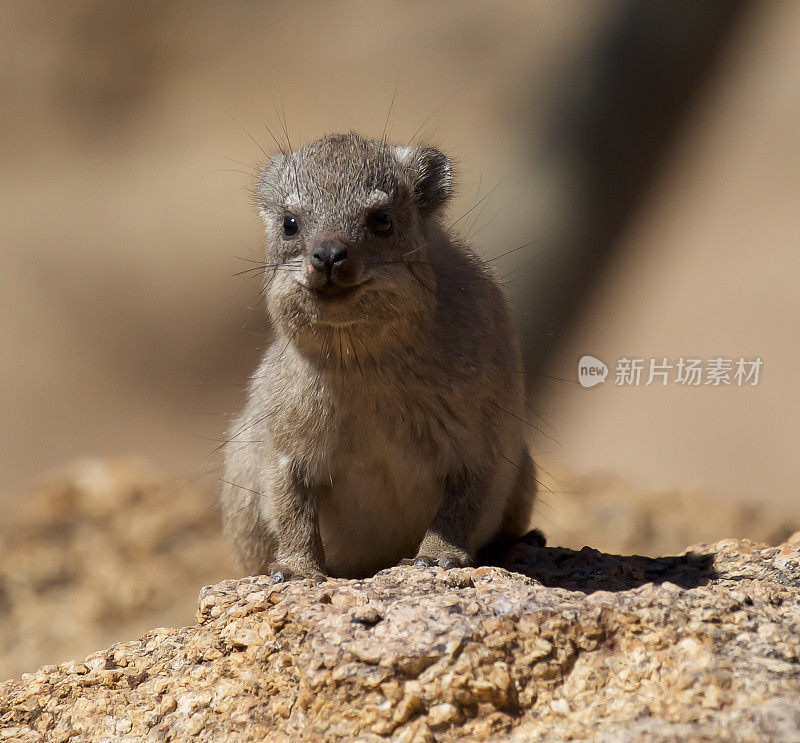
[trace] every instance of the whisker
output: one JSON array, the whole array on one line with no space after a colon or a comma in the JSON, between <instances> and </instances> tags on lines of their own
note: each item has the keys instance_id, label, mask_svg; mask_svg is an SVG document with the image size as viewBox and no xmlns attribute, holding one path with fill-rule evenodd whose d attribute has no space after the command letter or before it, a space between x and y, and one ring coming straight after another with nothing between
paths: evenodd
<instances>
[{"instance_id":1,"label":"whisker","mask_svg":"<svg viewBox=\"0 0 800 743\"><path fill-rule=\"evenodd\" d=\"M403 258L416 252L417 252L422 249L422 246L418 246L418 247L407 252L401 255L400 258Z\"/></svg>"},{"instance_id":2,"label":"whisker","mask_svg":"<svg viewBox=\"0 0 800 743\"><path fill-rule=\"evenodd\" d=\"M207 155L227 160L230 162L240 165L245 168L249 170L251 175L257 175L257 172L253 166L253 164L240 161L231 157L215 153L208 152Z\"/></svg>"},{"instance_id":3,"label":"whisker","mask_svg":"<svg viewBox=\"0 0 800 743\"><path fill-rule=\"evenodd\" d=\"M422 281L414 272L412 267L410 263L406 263L409 271L415 280L422 286L427 290L433 294L435 294L434 290Z\"/></svg>"},{"instance_id":4,"label":"whisker","mask_svg":"<svg viewBox=\"0 0 800 743\"><path fill-rule=\"evenodd\" d=\"M541 238L537 238L537 239L530 241L510 250L504 252L496 256L487 259L487 262L491 263L513 253L523 249L529 247L537 242L539 242Z\"/></svg>"},{"instance_id":5,"label":"whisker","mask_svg":"<svg viewBox=\"0 0 800 743\"><path fill-rule=\"evenodd\" d=\"M361 344L368 358L374 366L375 361L374 357L373 357L368 348L357 331L354 330L356 338Z\"/></svg>"},{"instance_id":6,"label":"whisker","mask_svg":"<svg viewBox=\"0 0 800 743\"><path fill-rule=\"evenodd\" d=\"M262 153L267 159L269 156L262 146L254 137L233 115L228 112L226 112L229 117L234 121Z\"/></svg>"},{"instance_id":7,"label":"whisker","mask_svg":"<svg viewBox=\"0 0 800 743\"><path fill-rule=\"evenodd\" d=\"M383 144L386 144L387 130L388 125L395 101L399 85L400 77L400 72L398 71L396 82L387 114L384 125L381 140Z\"/></svg>"},{"instance_id":8,"label":"whisker","mask_svg":"<svg viewBox=\"0 0 800 743\"><path fill-rule=\"evenodd\" d=\"M491 197L496 190L502 185L505 179L499 182L491 189L475 204L463 214L449 225L451 229L462 220L477 208L490 197Z\"/></svg>"},{"instance_id":9,"label":"whisker","mask_svg":"<svg viewBox=\"0 0 800 743\"><path fill-rule=\"evenodd\" d=\"M501 206L495 211L489 219L483 224L479 228L475 229L476 224L478 220L482 215L485 210L485 208L478 214L469 227L464 238L468 242L472 241L501 214L505 207Z\"/></svg>"},{"instance_id":10,"label":"whisker","mask_svg":"<svg viewBox=\"0 0 800 743\"><path fill-rule=\"evenodd\" d=\"M537 431L544 436L563 448L563 445L544 431L532 423L508 410L494 401L490 401L492 405L493 405L517 420L529 426Z\"/></svg>"},{"instance_id":11,"label":"whisker","mask_svg":"<svg viewBox=\"0 0 800 743\"><path fill-rule=\"evenodd\" d=\"M364 376L364 372L359 358L354 346L353 341L352 335L349 331L347 334L353 354L353 355L362 377Z\"/></svg>"},{"instance_id":12,"label":"whisker","mask_svg":"<svg viewBox=\"0 0 800 743\"><path fill-rule=\"evenodd\" d=\"M272 414L268 412L251 423L243 427L229 438L223 441L219 446L212 450L209 456L213 455L220 451L225 446L231 443L241 435L254 427L268 418ZM235 443L260 443L260 441L238 441Z\"/></svg>"},{"instance_id":13,"label":"whisker","mask_svg":"<svg viewBox=\"0 0 800 743\"><path fill-rule=\"evenodd\" d=\"M267 123L265 122L264 126L278 149L285 157L287 153L285 148L279 141Z\"/></svg>"},{"instance_id":14,"label":"whisker","mask_svg":"<svg viewBox=\"0 0 800 743\"><path fill-rule=\"evenodd\" d=\"M525 475L537 483L541 487L556 497L556 493L532 474L523 469L517 464L507 457L502 452L498 452L502 458L514 467L521 473ZM540 499L538 500L552 509L556 514L560 515L552 504L548 504Z\"/></svg>"},{"instance_id":15,"label":"whisker","mask_svg":"<svg viewBox=\"0 0 800 743\"><path fill-rule=\"evenodd\" d=\"M403 264L408 265L419 265L430 266L434 265L427 261L407 261L400 259L395 260L377 261L368 261L368 265L372 266L391 265Z\"/></svg>"},{"instance_id":16,"label":"whisker","mask_svg":"<svg viewBox=\"0 0 800 743\"><path fill-rule=\"evenodd\" d=\"M253 267L231 274L231 277L236 277L248 274L255 272L263 272L271 268L278 268L281 264L266 264Z\"/></svg>"},{"instance_id":17,"label":"whisker","mask_svg":"<svg viewBox=\"0 0 800 743\"><path fill-rule=\"evenodd\" d=\"M433 117L442 110L445 106L450 104L455 95L456 94L451 94L436 108L426 117L413 133L409 139L409 143L414 143L417 136Z\"/></svg>"},{"instance_id":18,"label":"whisker","mask_svg":"<svg viewBox=\"0 0 800 743\"><path fill-rule=\"evenodd\" d=\"M301 193L299 184L299 180L297 168L297 164L293 156L294 150L289 134L285 108L280 86L278 86L278 93L281 110L281 115L279 115L279 120L289 148L289 158L293 168L297 193L299 197ZM276 115L278 115L277 106L276 107Z\"/></svg>"}]
</instances>

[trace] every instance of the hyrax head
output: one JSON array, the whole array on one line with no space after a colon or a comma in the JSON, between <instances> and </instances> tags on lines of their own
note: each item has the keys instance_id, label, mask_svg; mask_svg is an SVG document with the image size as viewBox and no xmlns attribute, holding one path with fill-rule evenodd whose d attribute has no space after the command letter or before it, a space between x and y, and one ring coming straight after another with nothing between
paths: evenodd
<instances>
[{"instance_id":1,"label":"hyrax head","mask_svg":"<svg viewBox=\"0 0 800 743\"><path fill-rule=\"evenodd\" d=\"M268 310L274 322L293 335L309 330L315 335L327 326L359 324L364 331L390 328L424 312L434 300L435 280L428 261L428 244L452 190L451 162L434 147L393 146L352 134L328 135L295 152L275 155L266 166L258 182L257 203L266 226L268 271L265 290Z\"/></svg>"}]
</instances>

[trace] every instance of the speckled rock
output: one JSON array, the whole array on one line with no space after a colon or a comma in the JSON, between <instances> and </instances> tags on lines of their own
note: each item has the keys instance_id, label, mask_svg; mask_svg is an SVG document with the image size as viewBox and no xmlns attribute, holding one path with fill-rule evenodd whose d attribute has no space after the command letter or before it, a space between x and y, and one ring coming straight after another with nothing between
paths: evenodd
<instances>
[{"instance_id":1,"label":"speckled rock","mask_svg":"<svg viewBox=\"0 0 800 743\"><path fill-rule=\"evenodd\" d=\"M453 570L393 568L361 581L297 582L273 587L264 576L224 582L203 589L195 626L153 630L137 641L114 645L77 663L49 666L0 687L0 740L105 741L159 741L368 740L427 741L436 740L795 741L800 739L800 534L771 549L742 539L697 546L677 557L620 557L583 549L517 547L504 567Z\"/></svg>"},{"instance_id":2,"label":"speckled rock","mask_svg":"<svg viewBox=\"0 0 800 743\"><path fill-rule=\"evenodd\" d=\"M47 662L56 662L82 655L116 640L136 637L152 626L191 622L199 586L236 574L220 534L215 494L162 477L141 461L85 459L46 477L0 525L0 679L30 671Z\"/></svg>"},{"instance_id":3,"label":"speckled rock","mask_svg":"<svg viewBox=\"0 0 800 743\"><path fill-rule=\"evenodd\" d=\"M216 504L218 485L215 475L166 478L141 461L94 459L81 460L45 477L0 523L0 681L47 664L81 656L111 642L136 638L152 626L181 625L192 621L199 587L237 574L221 532ZM579 477L547 468L532 525L544 529L551 544L578 549L587 543L605 552L648 555L671 554L692 543L715 541L724 537L745 537L774 546L800 528L798 507L738 503L734 499L687 491L649 491L609 476Z\"/></svg>"}]
</instances>

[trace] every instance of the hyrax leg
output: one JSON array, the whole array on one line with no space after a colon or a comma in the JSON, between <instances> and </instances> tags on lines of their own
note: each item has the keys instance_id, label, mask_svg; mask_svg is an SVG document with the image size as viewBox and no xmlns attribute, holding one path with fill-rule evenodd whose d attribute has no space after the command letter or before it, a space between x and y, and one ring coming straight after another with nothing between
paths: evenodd
<instances>
[{"instance_id":1,"label":"hyrax leg","mask_svg":"<svg viewBox=\"0 0 800 743\"><path fill-rule=\"evenodd\" d=\"M429 566L438 565L445 568L465 567L474 565L475 550L474 539L481 515L481 506L485 503L487 482L485 478L473 476L462 476L449 481L446 487L443 501L421 543L416 556L412 562L418 566Z\"/></svg>"},{"instance_id":2,"label":"hyrax leg","mask_svg":"<svg viewBox=\"0 0 800 743\"><path fill-rule=\"evenodd\" d=\"M324 579L324 554L319 529L316 502L311 489L292 465L286 464L277 475L273 492L273 526L276 536L275 561L268 566L268 573L275 583L297 578Z\"/></svg>"}]
</instances>

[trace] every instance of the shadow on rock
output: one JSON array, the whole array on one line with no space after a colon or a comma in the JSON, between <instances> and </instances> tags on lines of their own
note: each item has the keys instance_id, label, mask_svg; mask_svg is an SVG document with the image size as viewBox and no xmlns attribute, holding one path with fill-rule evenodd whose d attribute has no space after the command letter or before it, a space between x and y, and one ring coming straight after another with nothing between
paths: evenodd
<instances>
[{"instance_id":1,"label":"shadow on rock","mask_svg":"<svg viewBox=\"0 0 800 743\"><path fill-rule=\"evenodd\" d=\"M623 556L603 553L587 546L578 551L566 548L544 546L544 537L537 539L526 539L511 546L498 561L497 555L486 554L483 562L523 574L538 581L547 586L588 593L599 591L623 591L632 589L647 583L660 583L669 582L684 588L692 588L705 585L717 577L712 554L689 552L681 555L653 558L635 555Z\"/></svg>"}]
</instances>

